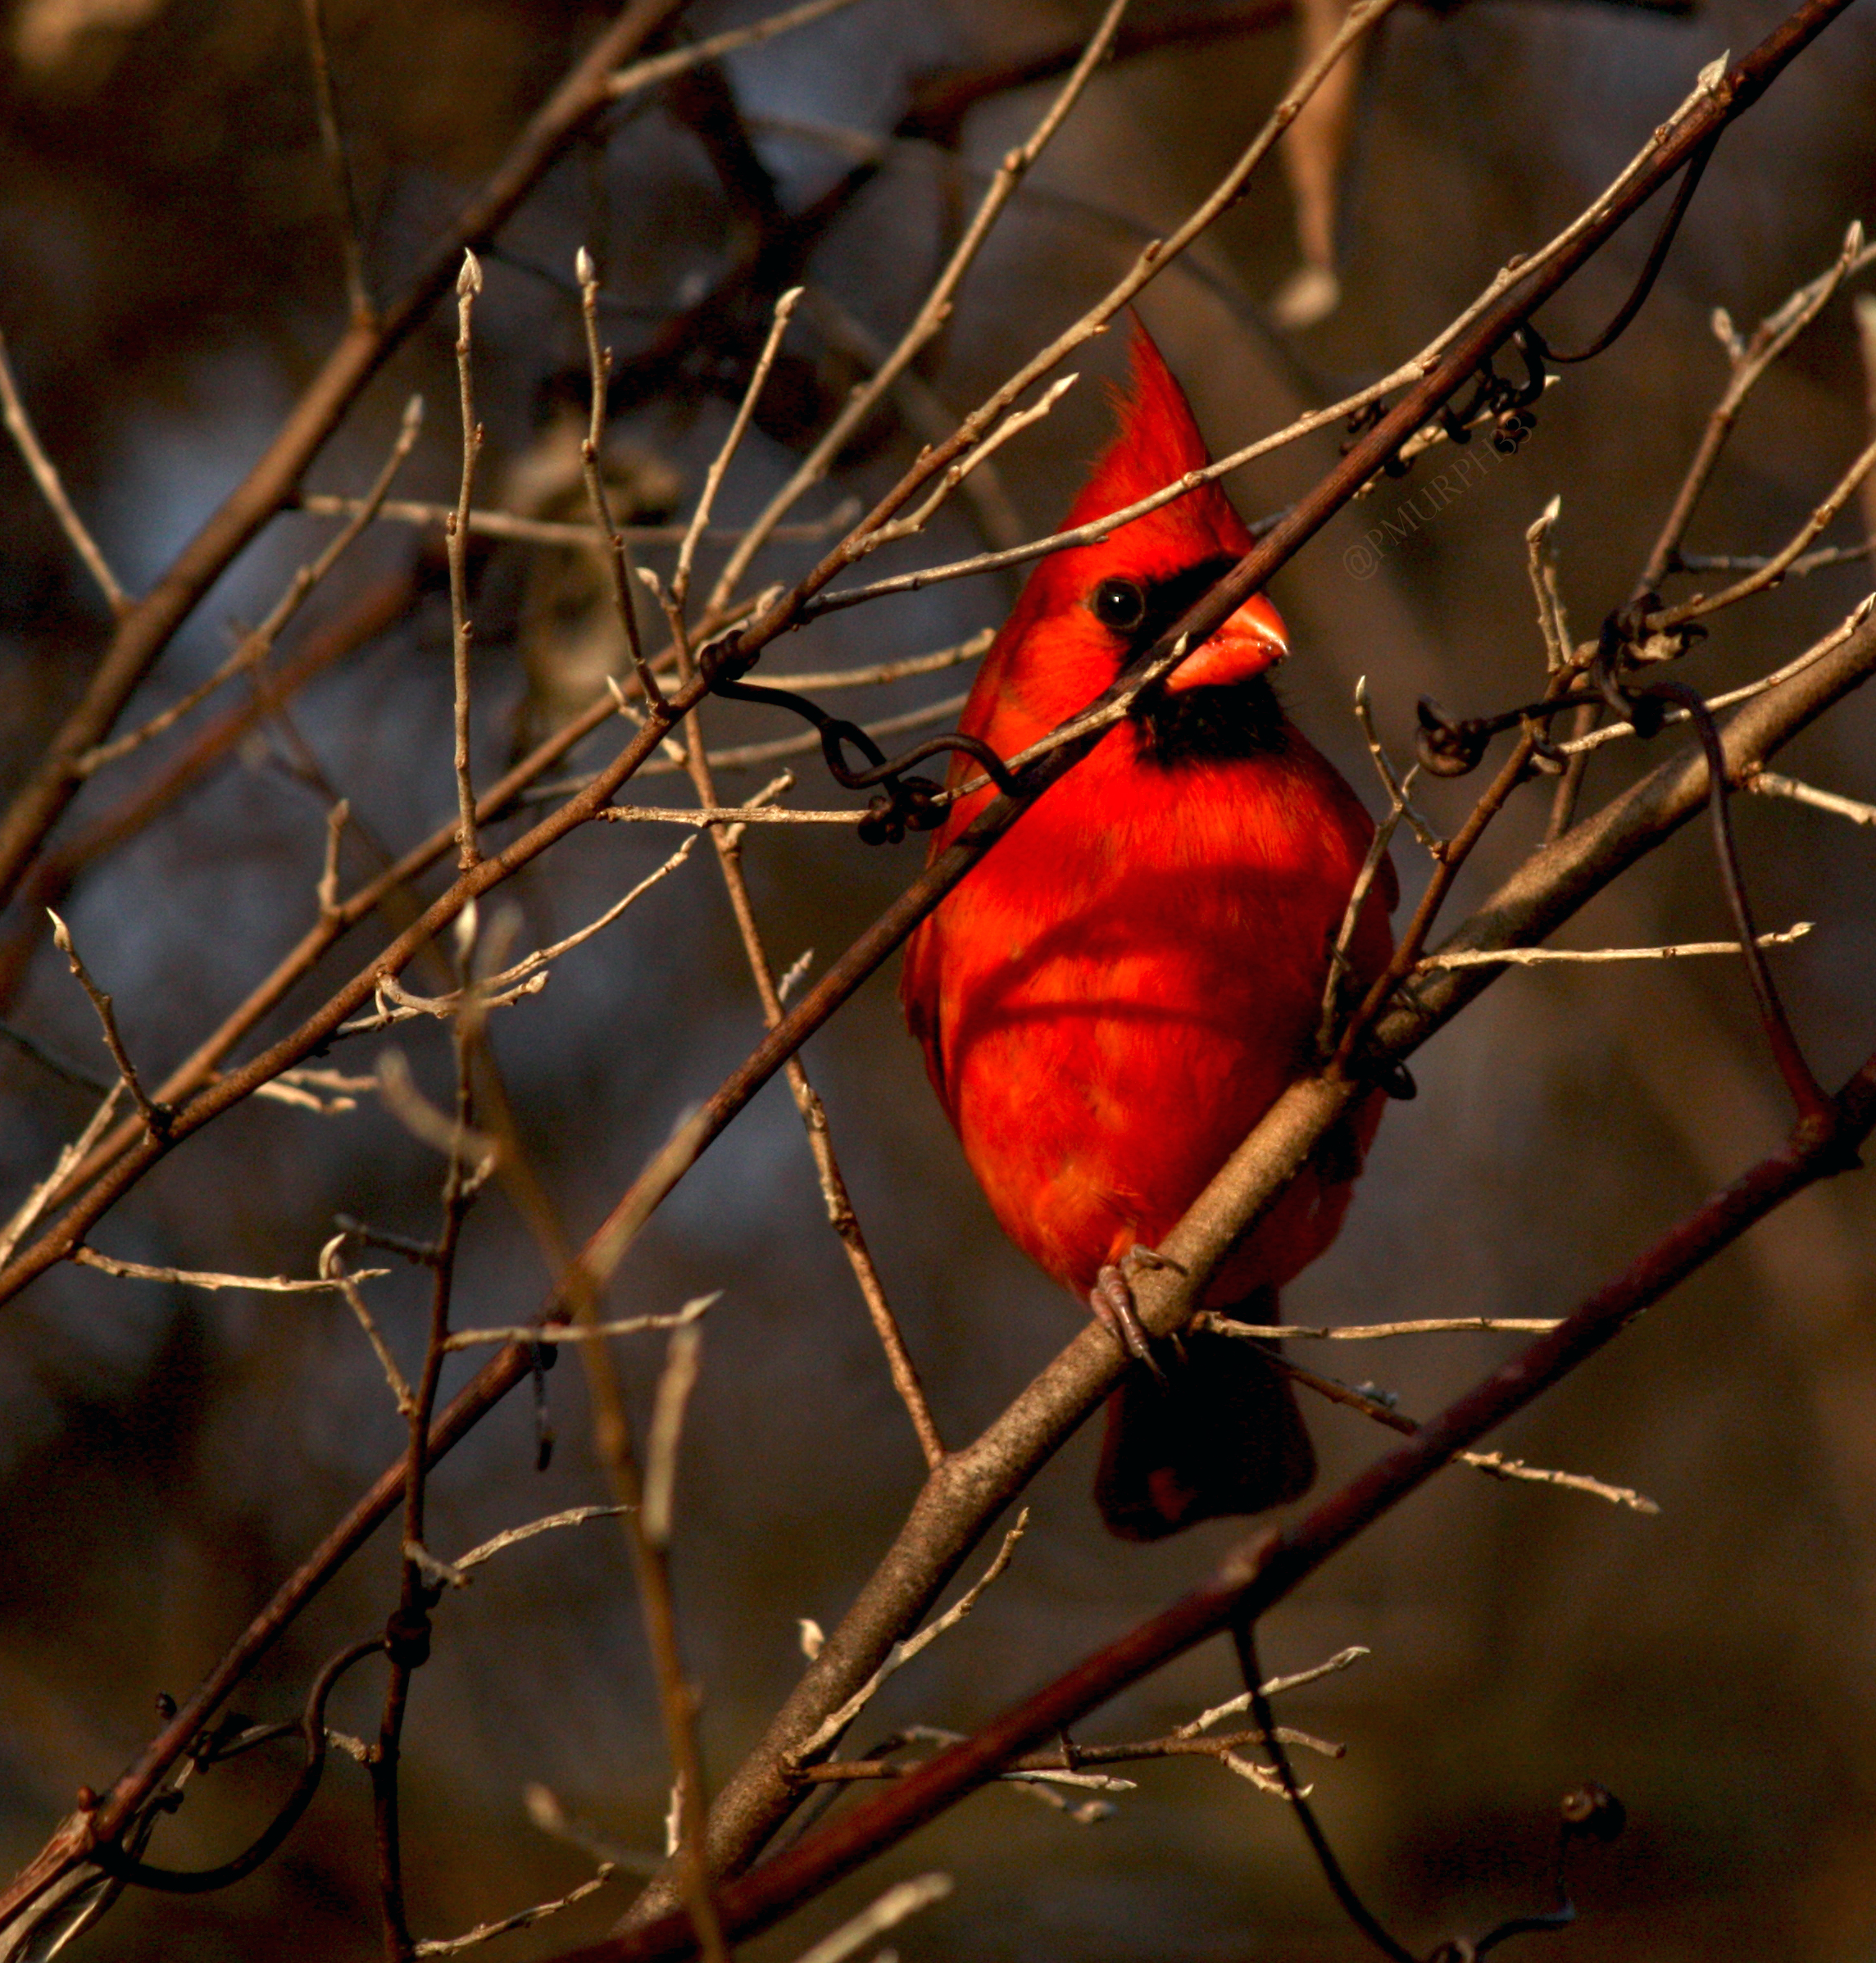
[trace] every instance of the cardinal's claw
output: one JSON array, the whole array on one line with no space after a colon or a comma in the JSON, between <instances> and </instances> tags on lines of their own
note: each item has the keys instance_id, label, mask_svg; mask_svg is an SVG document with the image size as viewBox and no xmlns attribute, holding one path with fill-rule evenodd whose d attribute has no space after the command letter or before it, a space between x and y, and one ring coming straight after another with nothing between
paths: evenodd
<instances>
[{"instance_id":1,"label":"cardinal's claw","mask_svg":"<svg viewBox=\"0 0 1876 1963\"><path fill-rule=\"evenodd\" d=\"M1120 1265L1129 1283L1138 1272L1170 1271L1183 1277L1190 1273L1185 1265L1150 1247L1136 1243L1123 1255ZM1181 1366L1186 1362L1186 1352L1180 1333L1174 1330L1161 1340Z\"/></svg>"},{"instance_id":2,"label":"cardinal's claw","mask_svg":"<svg viewBox=\"0 0 1876 1963\"><path fill-rule=\"evenodd\" d=\"M1089 1297L1091 1309L1129 1355L1145 1367L1164 1389L1168 1387L1165 1374L1153 1351L1151 1338L1139 1319L1124 1261L1102 1265Z\"/></svg>"}]
</instances>

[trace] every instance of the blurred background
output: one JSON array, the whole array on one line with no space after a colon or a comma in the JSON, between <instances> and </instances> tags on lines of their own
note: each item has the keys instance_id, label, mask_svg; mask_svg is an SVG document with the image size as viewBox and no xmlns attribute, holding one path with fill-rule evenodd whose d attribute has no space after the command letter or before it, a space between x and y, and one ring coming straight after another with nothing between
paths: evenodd
<instances>
[{"instance_id":1,"label":"blurred background","mask_svg":"<svg viewBox=\"0 0 1876 1963\"><path fill-rule=\"evenodd\" d=\"M1585 1778L1627 1802L1628 1833L1576 1875L1584 1919L1548 1956L1867 1957L1876 1941L1876 1199L1866 1179L1810 1193L1699 1276L1494 1443L1659 1502L1657 1517L1455 1470L1344 1554L1265 1628L1270 1668L1302 1668L1351 1643L1373 1652L1282 1714L1348 1752L1312 1764L1316 1803L1358 1886L1416 1947L1543 1905L1561 1793ZM775 291L811 290L719 510L734 526L782 482L845 392L902 328L999 157L1048 98L1025 64L1060 60L1095 9L1033 0L874 0L625 105L575 147L485 256L477 398L488 432L479 502L579 516L566 419L582 402L575 248L602 267L622 504L642 523L688 510L759 345ZM12 0L0 30L0 320L31 415L120 578L146 587L239 478L343 326L345 281L293 0ZM205 1293L64 1268L0 1319L0 1863L31 1856L81 1781L103 1787L402 1442L379 1370L343 1302ZM1358 551L1418 480L1383 484L1280 575L1285 699L1373 807L1376 788L1350 709L1367 675L1383 735L1407 755L1416 697L1473 714L1528 697L1543 671L1522 533L1556 493L1562 591L1579 636L1627 596L1726 374L1716 307L1747 330L1876 214L1876 19L1854 7L1721 146L1664 276L1637 325L1545 399L1527 443L1374 562ZM1765 0L1700 0L1692 11L1534 0L1401 7L1363 62L1300 204L1275 161L1141 308L1220 452L1384 373L1574 214L1683 97L1698 67L1758 40L1784 11ZM347 889L452 812L448 629L440 532L374 527L282 638L275 672L304 684L261 713L244 683L99 773L55 833L40 881L0 924L6 1025L79 1074L107 1072L89 1007L42 931L55 903L152 1077L191 1049L314 920L326 808L351 802ZM1391 1108L1345 1233L1288 1293L1292 1320L1560 1314L1786 1124L1742 975L1728 962L1511 973L1416 1060L1418 1102ZM911 1434L773 1084L655 1219L611 1293L614 1313L725 1292L711 1314L679 1493L675 1585L719 1778L753 1741L801 1669L797 1619L832 1627L910 1503L921 1475ZM415 1925L450 1935L566 1890L592 1870L529 1819L529 1788L614 1844L654 1854L669 1786L624 1550L604 1523L542 1537L483 1569L439 1615L406 1737L407 1856ZM1111 1817L1079 1826L1019 1791L980 1795L749 1952L784 1958L891 1880L933 1866L957 1879L893 1941L906 1957L1210 1962L1360 1953L1283 1807L1206 1761L1141 1767ZM969 277L954 322L797 516L886 484L1207 189L1276 100L1298 57L1288 8L1135 0L1164 44L1126 54L1096 80ZM760 1028L708 848L568 958L493 1035L520 1125L569 1228L584 1234L691 1101L709 1093ZM806 1053L898 1316L952 1442L974 1436L1074 1330L1079 1313L1000 1238L927 1088L893 997L895 963ZM381 297L609 16L575 0L326 0L334 87L357 180L367 279ZM369 1098L333 1116L251 1103L189 1143L100 1226L96 1244L131 1260L307 1275L337 1213L416 1236L434 1230L440 1165ZM1032 1522L1009 1573L965 1624L901 1674L861 1728L971 1728L1205 1571L1233 1529L1215 1524L1152 1549L1102 1531L1090 1425L1029 1496ZM343 1761L282 1854L244 1884L198 1900L132 1894L80 1946L124 1958L379 1951L365 1779ZM1833 1084L1869 1050L1875 843L1833 817L1765 798L1735 801L1761 924L1816 920L1778 973L1812 1057ZM475 552L476 761L488 778L595 693L620 658L590 565L575 552L479 543ZM1866 438L1865 380L1841 296L1758 391L1687 543L1762 553L1787 538ZM0 743L16 779L89 674L109 629L102 603L9 448L0 450ZM525 1392L482 1425L433 1482L429 1543L459 1552L502 1527L605 1496L570 1365L548 1379L559 1448L544 1474ZM1085 377L894 566L1027 537L1058 522L1107 416L1096 377L1118 372L1120 335L1083 352ZM825 963L918 862L843 834L755 830L746 845L776 966ZM396 494L453 500L457 468L452 309L411 340L311 471L307 488L357 493L379 467L406 399L429 408ZM765 672L856 666L930 651L994 625L1017 588L1008 575L837 614L776 649ZM124 719L127 729L179 698L334 531L334 520L290 512L270 525L179 636ZM524 947L571 931L672 849L675 834L620 825L574 838L508 888ZM1867 561L1795 581L1720 618L1686 678L1733 686L1791 658L1871 584ZM1710 855L1695 827L1594 907L1571 945L1718 938L1728 931ZM263 1717L295 1712L317 1663L383 1623L395 1546L381 1534L268 1657L235 1701ZM0 1210L11 1211L96 1101L16 1042L0 1043ZM1462 1335L1307 1355L1426 1414L1516 1339ZM244 1841L284 1788L265 1753L199 1782L156 1855L206 1865ZM470 1216L457 1320L524 1320L544 1277L499 1194ZM1165 1729L1235 1688L1218 1645L1171 1669L1083 1729L1088 1740ZM1853 797L1876 796L1876 704L1852 701L1779 766ZM1631 228L1542 317L1560 344L1600 329L1645 256L1652 218ZM1547 789L1524 793L1468 869L1453 919L1542 835ZM1248 515L1310 484L1335 455L1335 431L1270 457L1232 486ZM328 1066L368 1073L388 1041L434 1095L447 1084L439 1025L335 1047ZM540 1955L597 1933L629 1899L624 1880L490 1954ZM844 714L916 711L967 685L968 669L834 699ZM382 921L355 933L261 1034L278 1034L383 943ZM367 1284L407 1367L420 1352L424 1278ZM1333 1481L1387 1441L1351 1413L1309 1415ZM715 709L720 744L794 736L757 710ZM1599 752L1586 809L1653 760ZM376 1684L361 1671L334 1721L369 1732ZM619 1347L643 1409L661 1352ZM1450 827L1474 787L1429 785L1425 807ZM811 562L811 542L775 547L759 577ZM848 802L802 758L800 800ZM647 776L633 794L686 802L682 776ZM693 7L697 34L759 10Z\"/></svg>"}]
</instances>

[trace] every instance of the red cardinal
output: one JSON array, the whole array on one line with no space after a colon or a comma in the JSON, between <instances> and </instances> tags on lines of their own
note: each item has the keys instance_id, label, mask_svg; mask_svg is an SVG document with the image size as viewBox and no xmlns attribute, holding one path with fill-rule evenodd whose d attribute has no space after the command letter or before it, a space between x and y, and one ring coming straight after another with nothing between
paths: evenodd
<instances>
[{"instance_id":1,"label":"red cardinal","mask_svg":"<svg viewBox=\"0 0 1876 1963\"><path fill-rule=\"evenodd\" d=\"M1286 1085L1310 1066L1327 966L1373 828L1350 787L1285 717L1267 673L1288 650L1279 616L1261 595L1247 602L1036 805L920 928L908 945L901 996L935 1088L997 1219L1020 1247L1122 1333L1138 1333L1125 1283L1129 1256L1163 1238ZM1081 708L1251 547L1251 536L1221 490L1209 483L1091 545L1042 558L985 659L961 725L1007 757ZM1096 1497L1110 1528L1126 1538L1154 1539L1209 1516L1262 1511L1308 1488L1315 1456L1288 1381L1256 1344L1190 1332L1165 1375L1134 1370L1111 1400ZM1264 1324L1275 1320L1275 1292L1325 1249L1338 1232L1381 1107L1377 1095L1221 1267L1205 1302ZM1119 432L1069 513L1070 527L1107 516L1209 461L1188 402L1143 329L1136 329ZM1384 866L1349 951L1356 979L1371 980L1389 958L1393 882ZM984 791L955 806L933 849L941 851L983 802ZM978 769L960 756L954 784Z\"/></svg>"}]
</instances>

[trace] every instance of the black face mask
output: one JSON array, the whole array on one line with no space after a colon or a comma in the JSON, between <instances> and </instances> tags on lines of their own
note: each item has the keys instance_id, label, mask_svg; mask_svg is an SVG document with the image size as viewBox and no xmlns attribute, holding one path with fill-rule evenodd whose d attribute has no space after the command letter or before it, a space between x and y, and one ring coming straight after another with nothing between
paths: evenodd
<instances>
[{"instance_id":1,"label":"black face mask","mask_svg":"<svg viewBox=\"0 0 1876 1963\"><path fill-rule=\"evenodd\" d=\"M1140 734L1140 755L1143 760L1165 768L1282 753L1286 746L1288 729L1276 693L1266 673L1238 682L1171 691L1157 684L1138 696L1129 713ZM1089 608L1115 638L1118 670L1152 644L1233 566L1229 556L1220 556L1153 584L1119 578L1102 580L1088 597Z\"/></svg>"}]
</instances>

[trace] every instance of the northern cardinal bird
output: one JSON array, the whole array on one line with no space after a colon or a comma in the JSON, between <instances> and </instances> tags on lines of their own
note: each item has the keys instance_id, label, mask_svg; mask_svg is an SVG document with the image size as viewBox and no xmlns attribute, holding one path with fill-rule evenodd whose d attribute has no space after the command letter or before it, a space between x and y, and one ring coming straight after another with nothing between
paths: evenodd
<instances>
[{"instance_id":1,"label":"northern cardinal bird","mask_svg":"<svg viewBox=\"0 0 1876 1963\"><path fill-rule=\"evenodd\" d=\"M1055 785L921 926L908 944L901 997L936 1089L998 1220L1022 1251L1142 1347L1126 1282L1129 1264L1170 1229L1285 1086L1310 1066L1328 964L1373 828L1351 788L1286 718L1267 674L1288 649L1276 611L1253 596ZM1083 707L1251 546L1251 535L1221 489L1207 484L1092 544L1042 559L984 661L961 725L1007 757ZM1134 1369L1112 1398L1095 1497L1111 1529L1125 1538L1155 1539L1208 1516L1263 1511L1308 1488L1315 1456L1288 1380L1256 1344L1191 1331L1163 1374ZM1380 1111L1376 1093L1221 1267L1205 1302L1266 1325L1276 1320L1275 1292L1325 1249L1338 1232ZM1109 515L1209 461L1188 403L1143 328L1136 327L1118 432L1069 513L1070 527ZM1385 865L1360 919L1349 954L1356 980L1371 980L1389 958L1394 881ZM989 795L986 789L955 805L933 848L940 852ZM953 785L979 768L961 754Z\"/></svg>"}]
</instances>

